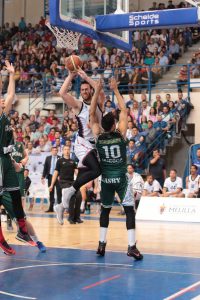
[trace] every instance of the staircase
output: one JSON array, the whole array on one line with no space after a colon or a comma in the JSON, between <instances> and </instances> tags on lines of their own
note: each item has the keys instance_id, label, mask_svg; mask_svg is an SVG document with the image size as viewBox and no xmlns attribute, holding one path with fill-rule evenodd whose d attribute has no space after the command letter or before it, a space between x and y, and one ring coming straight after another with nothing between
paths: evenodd
<instances>
[{"instance_id":1,"label":"staircase","mask_svg":"<svg viewBox=\"0 0 200 300\"><path fill-rule=\"evenodd\" d=\"M181 66L173 65L172 65L169 71L166 72L158 82L155 87L155 88L151 89L155 92L159 92L161 90L168 92L172 92L177 91L177 87L176 83L179 75L179 73ZM191 61L192 57L192 56L195 52L199 51L200 45L200 40L199 42L195 44L191 47L187 49L187 51L183 53L183 54L176 62L176 64L187 64Z\"/></svg>"}]
</instances>

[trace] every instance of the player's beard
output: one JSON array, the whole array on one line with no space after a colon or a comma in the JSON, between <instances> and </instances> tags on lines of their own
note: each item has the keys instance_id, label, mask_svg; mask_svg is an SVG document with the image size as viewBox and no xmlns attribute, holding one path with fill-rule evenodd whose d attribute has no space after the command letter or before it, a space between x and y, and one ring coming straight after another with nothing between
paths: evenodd
<instances>
[{"instance_id":1,"label":"player's beard","mask_svg":"<svg viewBox=\"0 0 200 300\"><path fill-rule=\"evenodd\" d=\"M92 96L90 94L87 94L87 96L86 95L84 96L84 95L82 95L82 98L85 103L90 105L91 104ZM86 97L85 97L86 96Z\"/></svg>"}]
</instances>

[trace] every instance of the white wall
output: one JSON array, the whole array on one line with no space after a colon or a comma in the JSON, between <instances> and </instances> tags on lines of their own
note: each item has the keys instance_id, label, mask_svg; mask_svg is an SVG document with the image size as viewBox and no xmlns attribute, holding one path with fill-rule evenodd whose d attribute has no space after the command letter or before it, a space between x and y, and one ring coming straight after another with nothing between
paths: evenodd
<instances>
[{"instance_id":1,"label":"white wall","mask_svg":"<svg viewBox=\"0 0 200 300\"><path fill-rule=\"evenodd\" d=\"M44 1L42 0L7 0L9 1L5 1L5 14L4 21L9 23L14 22L17 24L19 23L21 17L25 17L26 22L29 23L35 24L39 22L40 18L40 17L44 15Z\"/></svg>"}]
</instances>

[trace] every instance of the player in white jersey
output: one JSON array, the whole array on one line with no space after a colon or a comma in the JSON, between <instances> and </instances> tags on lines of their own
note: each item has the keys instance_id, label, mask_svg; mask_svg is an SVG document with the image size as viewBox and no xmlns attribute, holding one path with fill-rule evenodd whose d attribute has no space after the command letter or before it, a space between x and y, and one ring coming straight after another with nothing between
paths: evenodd
<instances>
[{"instance_id":1,"label":"player in white jersey","mask_svg":"<svg viewBox=\"0 0 200 300\"><path fill-rule=\"evenodd\" d=\"M143 190L144 186L144 182L142 176L139 174L135 172L134 173L134 168L132 164L128 164L127 169L127 173L129 180L129 184L132 191L133 192L132 197L132 201L136 202L134 204L134 205L136 209L137 209ZM126 196L124 201L125 203L124 205L126 205L126 204Z\"/></svg>"},{"instance_id":2,"label":"player in white jersey","mask_svg":"<svg viewBox=\"0 0 200 300\"><path fill-rule=\"evenodd\" d=\"M170 175L169 177L165 179L163 190L163 194L160 196L165 197L185 197L184 193L182 191L183 186L182 185L182 179L179 177L177 177L177 172L175 169L171 169L170 171Z\"/></svg>"},{"instance_id":3,"label":"player in white jersey","mask_svg":"<svg viewBox=\"0 0 200 300\"><path fill-rule=\"evenodd\" d=\"M198 175L198 167L195 165L191 165L190 171L190 175L186 178L186 187L188 192L187 192L186 196L189 198L196 198L198 196L200 185L200 175Z\"/></svg>"},{"instance_id":4,"label":"player in white jersey","mask_svg":"<svg viewBox=\"0 0 200 300\"><path fill-rule=\"evenodd\" d=\"M78 175L74 183L70 188L66 188L62 190L62 203L55 206L55 211L57 214L58 223L62 224L63 218L64 209L69 207L69 202L71 198L80 188L80 187L96 178L101 175L101 169L97 157L96 150L94 149L95 143L92 131L89 124L89 113L91 101L93 94L93 90L96 86L96 82L86 75L86 74L83 70L79 69L77 73L73 73L69 72L69 74L62 86L60 90L60 94L67 105L69 109L72 109L77 119L78 123L78 133L77 138L75 144L74 151L79 161L78 169L79 169ZM73 97L68 91L72 81L78 74L84 81L81 84L80 88L80 92L83 102ZM100 117L101 118L104 108L104 104L105 96L103 90L99 93L98 106L96 112L98 118L101 123Z\"/></svg>"},{"instance_id":5,"label":"player in white jersey","mask_svg":"<svg viewBox=\"0 0 200 300\"><path fill-rule=\"evenodd\" d=\"M152 174L148 174L147 177L147 179L145 183L144 184L143 196L158 197L162 191L162 188L160 184L157 180L155 180Z\"/></svg>"}]
</instances>

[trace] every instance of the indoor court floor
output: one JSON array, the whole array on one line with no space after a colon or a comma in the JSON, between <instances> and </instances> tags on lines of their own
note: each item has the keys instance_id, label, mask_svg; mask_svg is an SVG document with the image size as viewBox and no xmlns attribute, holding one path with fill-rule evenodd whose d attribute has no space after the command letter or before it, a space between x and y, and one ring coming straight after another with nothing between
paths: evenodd
<instances>
[{"instance_id":1,"label":"indoor court floor","mask_svg":"<svg viewBox=\"0 0 200 300\"><path fill-rule=\"evenodd\" d=\"M117 211L113 211L111 218L106 257L97 257L95 253L98 241L98 215L83 216L84 224L69 225L67 221L61 227L57 222L54 214L45 214L38 211L29 214L29 217L35 228L41 241L48 247L46 253L39 253L37 248L24 245L15 240L15 232L11 233L4 228L5 235L9 243L13 244L17 252L15 256L9 257L0 252L0 299L5 300L13 299L72 300L81 299L88 300L93 299L97 300L104 299L146 300L175 299L200 299L200 224L145 222L137 222L137 246L144 255L143 261L136 261L126 256L127 240L124 218L118 215Z\"/></svg>"}]
</instances>

